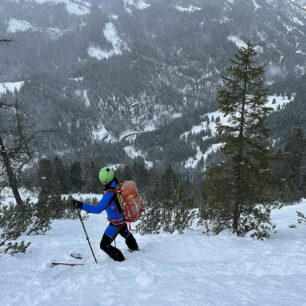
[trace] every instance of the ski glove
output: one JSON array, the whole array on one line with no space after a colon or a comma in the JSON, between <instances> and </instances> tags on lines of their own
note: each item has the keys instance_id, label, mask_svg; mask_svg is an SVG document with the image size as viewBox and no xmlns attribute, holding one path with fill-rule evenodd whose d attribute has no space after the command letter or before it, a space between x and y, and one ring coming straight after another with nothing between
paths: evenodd
<instances>
[{"instance_id":1,"label":"ski glove","mask_svg":"<svg viewBox=\"0 0 306 306\"><path fill-rule=\"evenodd\" d=\"M77 209L82 209L83 205L83 203L75 199L72 199L71 202L72 206Z\"/></svg>"}]
</instances>

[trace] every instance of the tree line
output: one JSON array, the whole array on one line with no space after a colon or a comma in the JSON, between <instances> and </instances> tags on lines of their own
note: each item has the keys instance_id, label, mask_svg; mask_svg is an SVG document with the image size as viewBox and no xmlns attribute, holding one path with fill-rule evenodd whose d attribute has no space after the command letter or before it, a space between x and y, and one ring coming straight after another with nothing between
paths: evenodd
<instances>
[{"instance_id":1,"label":"tree line","mask_svg":"<svg viewBox=\"0 0 306 306\"><path fill-rule=\"evenodd\" d=\"M271 218L271 210L282 205L297 202L306 195L306 153L306 140L302 129L295 129L285 146L281 149L275 150L273 136L267 126L267 117L271 110L267 105L267 91L265 87L265 66L257 64L255 47L250 43L238 50L228 67L228 74L222 78L223 85L217 96L220 111L227 119L225 124L218 120L218 140L222 147L219 159L208 167L204 175L195 176L200 183L196 184L192 174L184 171L178 172L170 165L147 169L143 159L139 158L115 170L120 179L135 179L147 204L147 208L137 229L142 234L164 231L172 233L176 231L182 232L196 220L205 227L206 231L217 234L224 230L229 230L235 235L244 236L250 233L252 237L260 239L268 238L276 230ZM43 232L50 227L51 217L73 217L68 207L63 204L61 195L80 191L102 193L97 174L104 160L92 158L67 164L58 157L39 160L38 169L33 175L36 180L36 185L40 187L40 192L36 210L41 213L34 213L41 227L37 232ZM4 150L4 145L8 146L19 134L11 133L9 138L3 141L2 152L10 161L13 155ZM17 202L17 207L28 207ZM8 215L2 212L1 217ZM4 165L5 160L1 154ZM6 170L8 178L10 173ZM300 214L300 220L304 216Z\"/></svg>"}]
</instances>

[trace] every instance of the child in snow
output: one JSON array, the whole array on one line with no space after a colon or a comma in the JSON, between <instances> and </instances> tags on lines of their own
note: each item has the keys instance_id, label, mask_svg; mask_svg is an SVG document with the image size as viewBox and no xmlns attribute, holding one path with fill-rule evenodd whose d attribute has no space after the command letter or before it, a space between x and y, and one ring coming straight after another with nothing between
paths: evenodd
<instances>
[{"instance_id":1,"label":"child in snow","mask_svg":"<svg viewBox=\"0 0 306 306\"><path fill-rule=\"evenodd\" d=\"M108 254L114 261L123 261L125 258L121 251L117 248L111 245L111 244L119 233L125 240L130 251L134 251L139 250L138 245L133 235L128 229L124 214L116 193L111 191L119 187L119 181L114 176L114 171L108 167L103 167L99 173L99 178L104 187L104 194L97 206L95 206L73 199L72 203L75 208L84 210L90 213L98 214L105 210L108 218L109 224L105 231L100 244L100 248Z\"/></svg>"}]
</instances>

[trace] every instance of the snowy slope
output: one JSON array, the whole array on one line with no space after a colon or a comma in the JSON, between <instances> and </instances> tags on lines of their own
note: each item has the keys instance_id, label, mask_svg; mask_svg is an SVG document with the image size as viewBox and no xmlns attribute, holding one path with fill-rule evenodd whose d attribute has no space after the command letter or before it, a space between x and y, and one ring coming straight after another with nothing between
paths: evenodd
<instances>
[{"instance_id":1,"label":"snowy slope","mask_svg":"<svg viewBox=\"0 0 306 306\"><path fill-rule=\"evenodd\" d=\"M104 50L97 46L93 45L90 46L87 51L88 51L89 56L98 59L96 60L101 60L110 58L112 56L117 55L121 55L122 53L122 48L124 49L128 49L124 42L119 38L117 31L113 23L109 22L105 26L103 30L103 33L107 41L111 43L113 48L112 50Z\"/></svg>"},{"instance_id":2,"label":"snowy slope","mask_svg":"<svg viewBox=\"0 0 306 306\"><path fill-rule=\"evenodd\" d=\"M6 92L7 91L14 92L15 90L19 91L22 86L24 85L24 81L19 81L21 82L10 82L0 83L0 95Z\"/></svg>"},{"instance_id":3,"label":"snowy slope","mask_svg":"<svg viewBox=\"0 0 306 306\"><path fill-rule=\"evenodd\" d=\"M122 263L113 262L99 250L99 242L104 229L107 224L105 216L91 216L85 223L99 262L97 265L93 263L79 220L54 221L53 229L44 236L29 237L32 242L31 254L12 256L0 256L1 273L0 282L1 306L54 305L166 305L285 305L306 305L306 240L305 236L306 224L301 224L295 229L288 228L288 224L296 223L296 209L306 213L306 199L302 204L287 207L273 213L273 219L276 223L278 232L268 241L256 241L246 238L238 238L226 233L216 236L205 236L200 229L188 232L183 235L177 234L167 234L143 236L136 235L141 251L137 253L129 253L121 238L117 238L117 245L128 259ZM53 259L64 261L74 261L67 256L71 250L85 254L85 265L72 268L60 266L52 268L48 265Z\"/></svg>"}]
</instances>

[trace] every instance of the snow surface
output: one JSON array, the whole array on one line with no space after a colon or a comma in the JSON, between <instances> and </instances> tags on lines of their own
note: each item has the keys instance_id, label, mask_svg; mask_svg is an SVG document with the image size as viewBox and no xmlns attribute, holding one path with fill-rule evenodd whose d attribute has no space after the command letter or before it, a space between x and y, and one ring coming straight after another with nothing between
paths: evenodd
<instances>
[{"instance_id":1,"label":"snow surface","mask_svg":"<svg viewBox=\"0 0 306 306\"><path fill-rule=\"evenodd\" d=\"M0 193L0 203L6 205L10 204L11 203L16 203L15 199L12 192L11 188L6 187L2 189ZM28 197L32 202L36 202L38 197L37 196L38 193L36 192L32 192L23 188L20 188L19 190L22 200L26 200ZM1 306L1 302L0 304Z\"/></svg>"},{"instance_id":2,"label":"snow surface","mask_svg":"<svg viewBox=\"0 0 306 306\"><path fill-rule=\"evenodd\" d=\"M258 4L257 4L256 0L253 0L254 8L255 11L260 8L263 7L261 6Z\"/></svg>"},{"instance_id":3,"label":"snow surface","mask_svg":"<svg viewBox=\"0 0 306 306\"><path fill-rule=\"evenodd\" d=\"M123 148L129 158L134 159L138 157L143 157L141 158L145 159L145 155L141 150L136 148L133 146L127 146ZM144 160L146 168L150 169L151 168L153 167L153 162Z\"/></svg>"},{"instance_id":4,"label":"snow surface","mask_svg":"<svg viewBox=\"0 0 306 306\"><path fill-rule=\"evenodd\" d=\"M135 8L133 9L144 10L150 7L150 5L144 1L142 0L123 0L124 4L124 6L127 12L132 13L132 10L129 8L131 7Z\"/></svg>"},{"instance_id":5,"label":"snow surface","mask_svg":"<svg viewBox=\"0 0 306 306\"><path fill-rule=\"evenodd\" d=\"M224 116L222 112L218 111L214 111L214 112L207 113L202 116L204 118L208 117L210 121L209 123L206 118L204 121L203 121L198 125L193 126L190 131L184 132L184 133L180 135L180 139L184 139L185 138L189 135L196 135L204 131L207 132L211 132L211 137L212 137L216 136L217 132L217 125L215 121L217 117L218 119L219 117L221 125L225 125L228 124L228 117ZM268 101L266 105L268 107L272 107L273 111L277 111L283 109L286 105L294 100L295 96L295 94L293 94L290 98L287 96L268 95L267 99Z\"/></svg>"},{"instance_id":6,"label":"snow surface","mask_svg":"<svg viewBox=\"0 0 306 306\"><path fill-rule=\"evenodd\" d=\"M180 135L180 140L187 140L187 137L191 135L197 135L203 132L208 133L208 136L205 136L201 139L206 140L216 136L218 124L216 123L216 119L219 119L220 124L224 125L228 125L229 117L223 115L223 113L219 111L215 111L213 112L207 113L202 116L205 120L201 122L197 125L193 126L190 131L185 132ZM196 168L203 157L204 163L204 171L205 169L205 162L207 159L208 155L213 153L220 149L222 144L218 143L211 145L205 153L203 153L198 145L196 149L197 151L195 156L188 159L184 164L184 168ZM266 107L272 107L273 111L277 111L283 109L286 105L294 100L295 94L290 97L286 96L268 95ZM209 121L206 119L207 118L209 119Z\"/></svg>"},{"instance_id":7,"label":"snow surface","mask_svg":"<svg viewBox=\"0 0 306 306\"><path fill-rule=\"evenodd\" d=\"M94 264L79 220L54 220L52 230L41 236L29 236L24 238L31 241L30 253L16 256L0 255L0 282L1 306L30 306L37 305L52 306L56 305L75 306L123 305L144 306L158 305L165 306L190 306L209 305L223 306L262 305L277 306L282 305L299 306L306 305L306 224L300 224L294 229L287 226L296 223L296 210L302 211L306 215L306 199L302 204L289 206L273 212L272 217L277 226L277 233L267 241L255 241L249 238L238 238L225 231L218 236L205 236L200 228L188 231L184 234L135 235L141 250L135 253L129 253L121 237L116 240L117 245L123 252L127 260L121 263L114 262L99 249L100 240L107 223L105 215L92 215L84 222L99 264ZM84 266L69 267L61 266L51 268L49 264L54 260L68 262L83 262L68 257L71 250L85 255Z\"/></svg>"},{"instance_id":8,"label":"snow surface","mask_svg":"<svg viewBox=\"0 0 306 306\"><path fill-rule=\"evenodd\" d=\"M121 55L122 53L122 49L128 49L124 42L119 38L117 31L113 23L109 22L110 23L106 23L104 29L103 28L103 33L107 41L111 43L113 48L112 50L104 50L99 47L100 46L92 45L87 49L89 56L95 58L99 60L107 59L115 55Z\"/></svg>"},{"instance_id":9,"label":"snow surface","mask_svg":"<svg viewBox=\"0 0 306 306\"><path fill-rule=\"evenodd\" d=\"M229 35L227 38L227 40L233 42L238 48L242 48L242 47L246 48L247 47L247 43L240 38L239 36L235 35ZM261 52L262 54L264 50L263 49L261 46L255 46L255 51L260 54ZM259 6L254 8L257 10ZM254 6L255 4L257 2L254 2Z\"/></svg>"},{"instance_id":10,"label":"snow surface","mask_svg":"<svg viewBox=\"0 0 306 306\"><path fill-rule=\"evenodd\" d=\"M295 96L295 92L290 99L288 96L282 96L272 95L268 96L268 101L267 106L273 108L274 111L280 110L284 108L285 108L286 105L294 100Z\"/></svg>"},{"instance_id":11,"label":"snow surface","mask_svg":"<svg viewBox=\"0 0 306 306\"><path fill-rule=\"evenodd\" d=\"M242 39L235 35L230 35L227 37L227 41L228 40L234 43L238 48L247 47L247 45Z\"/></svg>"},{"instance_id":12,"label":"snow surface","mask_svg":"<svg viewBox=\"0 0 306 306\"><path fill-rule=\"evenodd\" d=\"M35 31L49 34L51 39L56 39L68 32L72 29L68 29L64 30L59 28L53 27L45 27L47 28L41 27L36 27L34 26L30 23L28 21L11 18L8 23L7 30L8 33L12 33L28 31Z\"/></svg>"},{"instance_id":13,"label":"snow surface","mask_svg":"<svg viewBox=\"0 0 306 306\"><path fill-rule=\"evenodd\" d=\"M110 142L114 142L116 139L113 137L111 135L107 130L103 124L102 123L96 128L98 129L93 130L92 135L93 139L99 141L104 140L102 141Z\"/></svg>"},{"instance_id":14,"label":"snow surface","mask_svg":"<svg viewBox=\"0 0 306 306\"><path fill-rule=\"evenodd\" d=\"M7 32L12 33L21 32L29 30L35 30L35 27L34 27L28 22L24 20L19 20L12 18L11 17L8 23Z\"/></svg>"},{"instance_id":15,"label":"snow surface","mask_svg":"<svg viewBox=\"0 0 306 306\"><path fill-rule=\"evenodd\" d=\"M203 171L207 170L206 169L206 161L209 155L216 152L220 149L223 144L222 143L218 143L212 145L207 149L205 153L202 153L199 146L196 147L197 152L195 156L188 159L185 163L184 167L187 168L193 168L195 169L198 165L198 164L203 158L204 164Z\"/></svg>"},{"instance_id":16,"label":"snow surface","mask_svg":"<svg viewBox=\"0 0 306 306\"><path fill-rule=\"evenodd\" d=\"M69 14L74 15L81 16L86 15L90 13L90 10L91 4L88 2L80 0L25 0L25 2L35 2L39 4L44 4L48 3L50 5L64 4L66 9Z\"/></svg>"},{"instance_id":17,"label":"snow surface","mask_svg":"<svg viewBox=\"0 0 306 306\"><path fill-rule=\"evenodd\" d=\"M175 9L176 9L181 12L188 13L192 13L202 10L200 7L197 7L193 5L191 5L188 7L184 7L177 5L176 4Z\"/></svg>"},{"instance_id":18,"label":"snow surface","mask_svg":"<svg viewBox=\"0 0 306 306\"><path fill-rule=\"evenodd\" d=\"M24 85L24 81L19 81L21 82L10 82L0 83L0 95L6 93L6 91L14 92L15 90L19 91L22 86Z\"/></svg>"}]
</instances>

